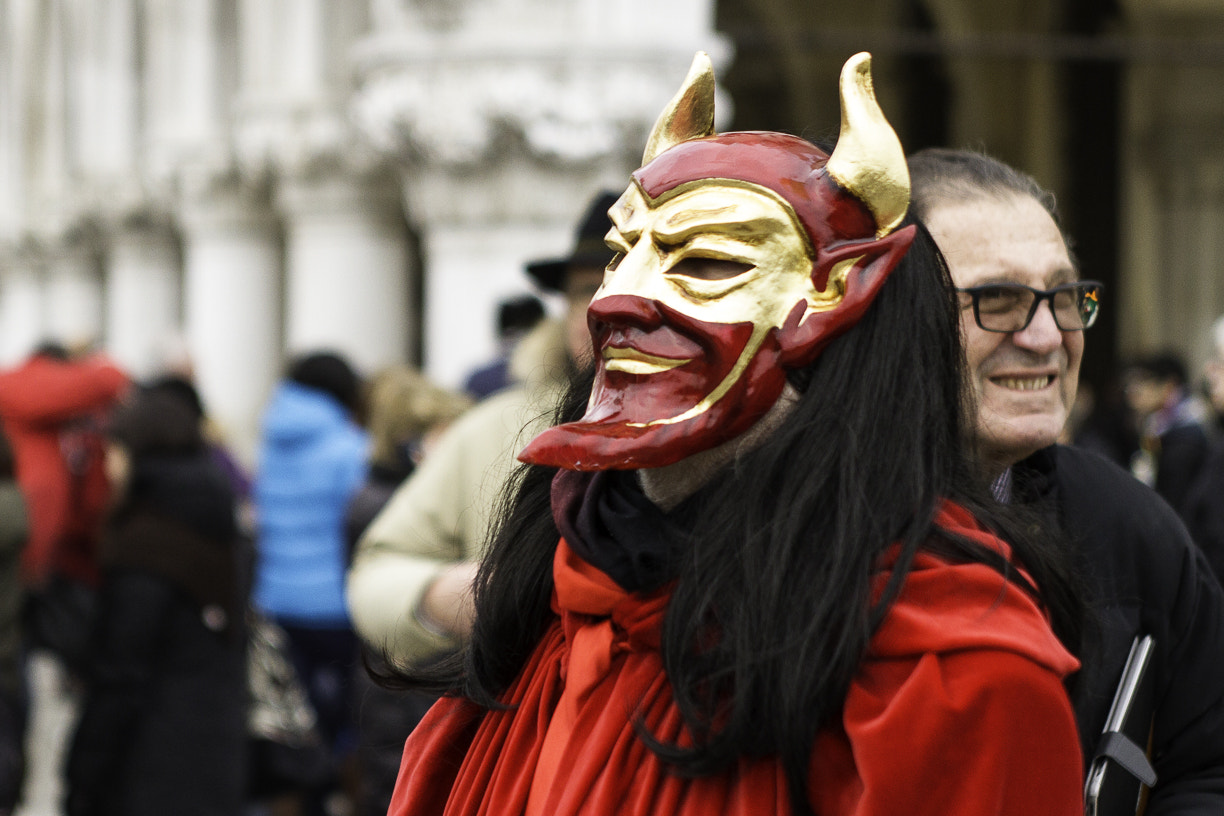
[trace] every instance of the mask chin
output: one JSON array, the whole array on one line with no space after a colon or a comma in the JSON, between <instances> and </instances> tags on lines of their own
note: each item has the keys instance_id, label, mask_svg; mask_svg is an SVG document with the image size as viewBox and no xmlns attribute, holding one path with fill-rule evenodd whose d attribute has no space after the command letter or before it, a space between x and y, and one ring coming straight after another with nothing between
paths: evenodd
<instances>
[{"instance_id":1,"label":"mask chin","mask_svg":"<svg viewBox=\"0 0 1224 816\"><path fill-rule=\"evenodd\" d=\"M618 470L665 467L731 440L748 431L775 403L786 385L785 372L776 365L776 347L772 346L757 353L748 367L725 395L692 417L673 422L637 423L618 415L605 416L597 422L585 419L548 429L535 438L518 457L528 463L581 471ZM674 416L682 416L692 406L678 406Z\"/></svg>"}]
</instances>

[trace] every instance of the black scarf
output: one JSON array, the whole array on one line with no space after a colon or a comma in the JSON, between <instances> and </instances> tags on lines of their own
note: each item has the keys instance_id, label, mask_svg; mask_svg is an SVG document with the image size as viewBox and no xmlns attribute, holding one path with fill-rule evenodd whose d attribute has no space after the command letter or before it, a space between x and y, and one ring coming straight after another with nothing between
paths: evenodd
<instances>
[{"instance_id":1,"label":"black scarf","mask_svg":"<svg viewBox=\"0 0 1224 816\"><path fill-rule=\"evenodd\" d=\"M632 472L612 471L589 473L561 470L553 480L552 499L554 519L562 536L579 556L605 573L624 589L631 592L650 592L675 577L689 528L688 517L691 501L687 500L670 512L665 512L645 496Z\"/></svg>"}]
</instances>

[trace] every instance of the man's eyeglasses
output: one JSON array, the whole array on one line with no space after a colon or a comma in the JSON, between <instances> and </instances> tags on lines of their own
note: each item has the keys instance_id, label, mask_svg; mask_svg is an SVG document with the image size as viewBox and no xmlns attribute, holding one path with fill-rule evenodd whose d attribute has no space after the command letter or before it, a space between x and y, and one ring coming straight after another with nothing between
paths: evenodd
<instances>
[{"instance_id":1,"label":"man's eyeglasses","mask_svg":"<svg viewBox=\"0 0 1224 816\"><path fill-rule=\"evenodd\" d=\"M987 331L1005 333L1021 331L1028 326L1042 302L1048 299L1057 328L1064 331L1079 331L1091 327L1096 320L1103 286L1100 282L1087 280L1062 285L1043 291L1019 284L999 283L956 289L971 297L975 320L978 326Z\"/></svg>"}]
</instances>

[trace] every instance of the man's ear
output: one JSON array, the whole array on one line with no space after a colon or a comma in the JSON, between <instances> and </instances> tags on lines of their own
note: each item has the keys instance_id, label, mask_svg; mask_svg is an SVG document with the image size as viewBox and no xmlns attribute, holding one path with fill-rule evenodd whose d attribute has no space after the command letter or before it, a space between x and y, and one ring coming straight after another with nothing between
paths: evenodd
<instances>
[{"instance_id":1,"label":"man's ear","mask_svg":"<svg viewBox=\"0 0 1224 816\"><path fill-rule=\"evenodd\" d=\"M845 244L821 253L818 265L813 271L814 282L825 278L824 292L829 295L839 290L843 293L834 306L824 311L807 312L799 303L779 332L779 340L782 350L781 362L784 367L791 368L806 365L817 355L827 342L853 326L864 314L893 270L912 244L917 228L911 225L871 242Z\"/></svg>"}]
</instances>

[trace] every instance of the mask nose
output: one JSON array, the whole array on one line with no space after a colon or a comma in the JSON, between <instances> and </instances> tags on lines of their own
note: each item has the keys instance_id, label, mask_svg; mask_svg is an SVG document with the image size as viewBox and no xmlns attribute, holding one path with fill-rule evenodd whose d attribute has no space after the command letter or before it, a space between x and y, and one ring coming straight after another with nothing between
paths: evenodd
<instances>
[{"instance_id":1,"label":"mask nose","mask_svg":"<svg viewBox=\"0 0 1224 816\"><path fill-rule=\"evenodd\" d=\"M635 295L614 294L598 297L592 301L587 313L588 324L593 337L597 338L603 329L630 326L646 330L657 328L661 323L661 316L654 301Z\"/></svg>"},{"instance_id":2,"label":"mask nose","mask_svg":"<svg viewBox=\"0 0 1224 816\"><path fill-rule=\"evenodd\" d=\"M647 240L641 240L627 253L620 260L616 267L605 271L603 283L595 297L595 301L611 296L626 295L654 299L655 289L661 278L661 258Z\"/></svg>"}]
</instances>

